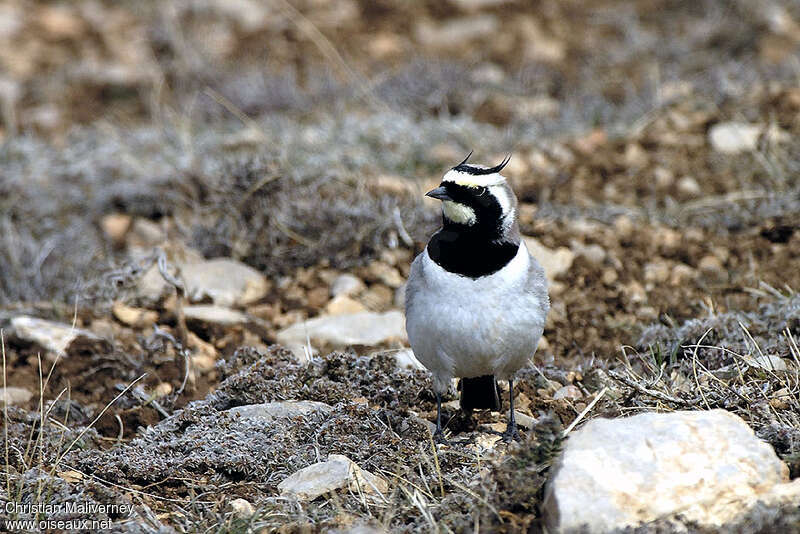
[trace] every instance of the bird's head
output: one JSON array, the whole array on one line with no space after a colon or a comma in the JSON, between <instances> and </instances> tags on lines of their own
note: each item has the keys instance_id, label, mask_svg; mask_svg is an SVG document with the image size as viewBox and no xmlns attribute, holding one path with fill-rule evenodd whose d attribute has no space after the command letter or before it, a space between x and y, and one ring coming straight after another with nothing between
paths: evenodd
<instances>
[{"instance_id":1,"label":"bird's head","mask_svg":"<svg viewBox=\"0 0 800 534\"><path fill-rule=\"evenodd\" d=\"M472 165L467 163L472 151L466 159L448 171L444 176L440 186L428 192L426 196L441 200L444 226L459 231L482 233L492 240L512 239L518 237L518 229L516 212L517 200L512 190L500 172L510 160L510 154L499 165L489 168L479 165Z\"/></svg>"}]
</instances>

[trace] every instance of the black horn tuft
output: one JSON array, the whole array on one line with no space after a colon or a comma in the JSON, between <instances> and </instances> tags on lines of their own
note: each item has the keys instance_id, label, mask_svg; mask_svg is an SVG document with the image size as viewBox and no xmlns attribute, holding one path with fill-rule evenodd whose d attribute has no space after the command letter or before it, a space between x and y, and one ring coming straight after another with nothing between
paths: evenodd
<instances>
[{"instance_id":1,"label":"black horn tuft","mask_svg":"<svg viewBox=\"0 0 800 534\"><path fill-rule=\"evenodd\" d=\"M486 175L498 173L507 165L511 158L511 154L508 154L499 165L491 168L481 168L466 164L467 161L473 152L471 152L464 161L455 167L453 167L454 170L472 175Z\"/></svg>"}]
</instances>

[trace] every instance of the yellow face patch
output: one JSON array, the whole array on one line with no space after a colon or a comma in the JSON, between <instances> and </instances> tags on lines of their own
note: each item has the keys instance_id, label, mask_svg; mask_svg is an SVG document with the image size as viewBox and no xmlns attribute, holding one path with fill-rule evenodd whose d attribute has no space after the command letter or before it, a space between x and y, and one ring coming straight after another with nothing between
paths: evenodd
<instances>
[{"instance_id":1,"label":"yellow face patch","mask_svg":"<svg viewBox=\"0 0 800 534\"><path fill-rule=\"evenodd\" d=\"M476 221L476 215L474 210L468 206L452 201L446 200L442 202L442 208L444 216L448 219L456 223L468 225L473 225Z\"/></svg>"}]
</instances>

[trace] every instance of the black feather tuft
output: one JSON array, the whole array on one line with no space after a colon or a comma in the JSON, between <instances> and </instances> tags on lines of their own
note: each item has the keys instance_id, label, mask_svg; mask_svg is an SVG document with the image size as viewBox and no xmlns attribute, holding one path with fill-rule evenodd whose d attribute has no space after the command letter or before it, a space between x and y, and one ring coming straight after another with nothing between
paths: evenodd
<instances>
[{"instance_id":1,"label":"black feather tuft","mask_svg":"<svg viewBox=\"0 0 800 534\"><path fill-rule=\"evenodd\" d=\"M507 165L511 158L511 154L508 154L501 163L494 167L488 168L480 168L466 163L472 153L471 151L470 153L462 163L452 168L454 170L472 175L486 175L498 173Z\"/></svg>"}]
</instances>

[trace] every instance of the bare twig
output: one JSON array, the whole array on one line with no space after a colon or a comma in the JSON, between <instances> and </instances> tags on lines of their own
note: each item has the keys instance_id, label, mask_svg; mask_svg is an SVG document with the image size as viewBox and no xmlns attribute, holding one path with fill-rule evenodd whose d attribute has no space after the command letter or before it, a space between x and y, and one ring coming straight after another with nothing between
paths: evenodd
<instances>
[{"instance_id":1,"label":"bare twig","mask_svg":"<svg viewBox=\"0 0 800 534\"><path fill-rule=\"evenodd\" d=\"M613 370L608 371L609 376L641 393L666 402L669 402L686 406L695 406L702 400L701 398L689 399L683 399L669 395L659 391L646 388L637 382Z\"/></svg>"}]
</instances>

